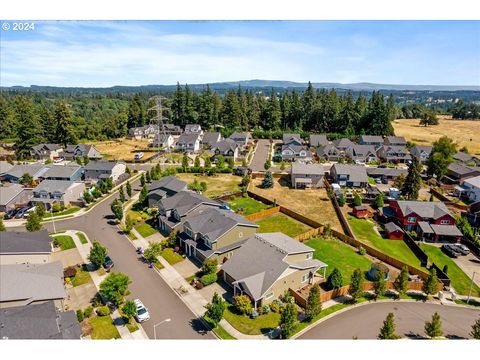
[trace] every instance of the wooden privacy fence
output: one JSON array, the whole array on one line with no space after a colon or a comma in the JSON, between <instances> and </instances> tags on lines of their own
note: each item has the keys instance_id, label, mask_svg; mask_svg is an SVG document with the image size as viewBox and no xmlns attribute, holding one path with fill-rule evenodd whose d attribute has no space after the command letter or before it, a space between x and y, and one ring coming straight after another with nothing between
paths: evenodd
<instances>
[{"instance_id":1,"label":"wooden privacy fence","mask_svg":"<svg viewBox=\"0 0 480 360\"><path fill-rule=\"evenodd\" d=\"M444 195L435 189L434 188L430 188L430 193L432 194L446 204L446 205L454 207L459 210L463 211L467 211L469 210L469 206L467 205L458 204L454 202Z\"/></svg>"},{"instance_id":2,"label":"wooden privacy fence","mask_svg":"<svg viewBox=\"0 0 480 360\"><path fill-rule=\"evenodd\" d=\"M299 235L298 235L293 238L301 242L308 240L315 236L319 235L323 233L324 229L323 227L318 227L320 228L315 228L308 231Z\"/></svg>"},{"instance_id":3,"label":"wooden privacy fence","mask_svg":"<svg viewBox=\"0 0 480 360\"><path fill-rule=\"evenodd\" d=\"M256 221L260 219L280 212L280 206L275 206L277 207L274 207L257 212L249 215L245 216L246 219L250 221Z\"/></svg>"}]
</instances>

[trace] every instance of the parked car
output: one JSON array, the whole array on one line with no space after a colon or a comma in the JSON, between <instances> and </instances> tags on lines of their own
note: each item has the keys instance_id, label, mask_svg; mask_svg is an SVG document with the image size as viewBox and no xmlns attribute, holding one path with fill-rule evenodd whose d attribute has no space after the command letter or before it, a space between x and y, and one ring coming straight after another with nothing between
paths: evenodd
<instances>
[{"instance_id":1,"label":"parked car","mask_svg":"<svg viewBox=\"0 0 480 360\"><path fill-rule=\"evenodd\" d=\"M375 181L376 184L381 184L382 183L382 179L380 178L376 178Z\"/></svg>"},{"instance_id":2,"label":"parked car","mask_svg":"<svg viewBox=\"0 0 480 360\"><path fill-rule=\"evenodd\" d=\"M9 209L11 210L7 211L4 217L5 221L6 220L14 218L15 215L18 210L19 209Z\"/></svg>"},{"instance_id":3,"label":"parked car","mask_svg":"<svg viewBox=\"0 0 480 360\"><path fill-rule=\"evenodd\" d=\"M443 244L441 248L444 253L453 258L457 258L457 257L461 256L461 253L456 250L451 244Z\"/></svg>"},{"instance_id":4,"label":"parked car","mask_svg":"<svg viewBox=\"0 0 480 360\"><path fill-rule=\"evenodd\" d=\"M135 315L135 319L140 323L141 323L150 319L150 316L148 310L141 301L142 300L136 299L134 301L135 305L136 303L137 310L137 314Z\"/></svg>"},{"instance_id":5,"label":"parked car","mask_svg":"<svg viewBox=\"0 0 480 360\"><path fill-rule=\"evenodd\" d=\"M24 218L28 217L30 213L34 212L36 210L36 206L35 206L28 208L25 212L23 216Z\"/></svg>"},{"instance_id":6,"label":"parked car","mask_svg":"<svg viewBox=\"0 0 480 360\"><path fill-rule=\"evenodd\" d=\"M382 176L381 180L382 184L388 184L388 178L384 176Z\"/></svg>"},{"instance_id":7,"label":"parked car","mask_svg":"<svg viewBox=\"0 0 480 360\"><path fill-rule=\"evenodd\" d=\"M106 256L105 260L103 264L103 266L108 272L112 267L113 269L114 264L113 260L109 257L111 256Z\"/></svg>"},{"instance_id":8,"label":"parked car","mask_svg":"<svg viewBox=\"0 0 480 360\"><path fill-rule=\"evenodd\" d=\"M134 158L135 160L139 160L143 158L144 154L143 152L137 152L139 153L135 153Z\"/></svg>"},{"instance_id":9,"label":"parked car","mask_svg":"<svg viewBox=\"0 0 480 360\"><path fill-rule=\"evenodd\" d=\"M455 250L463 255L468 255L470 253L470 249L465 245L461 244L452 244L451 247L455 249Z\"/></svg>"},{"instance_id":10,"label":"parked car","mask_svg":"<svg viewBox=\"0 0 480 360\"><path fill-rule=\"evenodd\" d=\"M30 207L24 207L22 208L16 212L15 217L16 219L20 219L24 217L24 215L29 208Z\"/></svg>"}]
</instances>

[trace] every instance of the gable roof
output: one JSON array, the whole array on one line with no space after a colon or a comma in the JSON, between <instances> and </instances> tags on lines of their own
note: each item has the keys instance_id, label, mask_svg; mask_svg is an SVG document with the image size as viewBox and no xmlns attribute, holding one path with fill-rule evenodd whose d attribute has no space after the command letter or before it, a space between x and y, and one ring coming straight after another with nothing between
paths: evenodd
<instances>
[{"instance_id":1,"label":"gable roof","mask_svg":"<svg viewBox=\"0 0 480 360\"><path fill-rule=\"evenodd\" d=\"M15 165L3 175L19 179L26 173L30 174L34 180L38 179L41 176L49 169L49 167L39 163L35 163L31 164L25 164Z\"/></svg>"},{"instance_id":2,"label":"gable roof","mask_svg":"<svg viewBox=\"0 0 480 360\"><path fill-rule=\"evenodd\" d=\"M235 132L231 134L229 138L234 139L232 140L240 141L238 140L244 141L248 140L251 136L252 135L248 132Z\"/></svg>"},{"instance_id":3,"label":"gable roof","mask_svg":"<svg viewBox=\"0 0 480 360\"><path fill-rule=\"evenodd\" d=\"M34 188L34 192L38 192L45 191L49 193L59 192L60 193L65 193L68 189L77 184L84 184L80 182L71 181L55 180L44 180L38 185Z\"/></svg>"},{"instance_id":4,"label":"gable roof","mask_svg":"<svg viewBox=\"0 0 480 360\"><path fill-rule=\"evenodd\" d=\"M315 147L319 146L323 146L329 144L326 134L310 134L310 145Z\"/></svg>"},{"instance_id":5,"label":"gable roof","mask_svg":"<svg viewBox=\"0 0 480 360\"><path fill-rule=\"evenodd\" d=\"M90 161L86 166L85 164L84 169L89 171L94 170L108 171L112 171L114 167L124 162L114 161L103 160L99 160L97 161Z\"/></svg>"},{"instance_id":6,"label":"gable roof","mask_svg":"<svg viewBox=\"0 0 480 360\"><path fill-rule=\"evenodd\" d=\"M337 175L349 175L349 181L356 182L368 182L368 178L365 166L361 165L344 164L340 164L336 163L338 164L334 164L332 168L334 169Z\"/></svg>"},{"instance_id":7,"label":"gable roof","mask_svg":"<svg viewBox=\"0 0 480 360\"><path fill-rule=\"evenodd\" d=\"M406 145L406 140L404 137L396 136L387 136L385 139L385 143L387 144L391 144Z\"/></svg>"},{"instance_id":8,"label":"gable roof","mask_svg":"<svg viewBox=\"0 0 480 360\"><path fill-rule=\"evenodd\" d=\"M64 178L68 177L69 178L79 171L81 170L81 166L77 164L69 164L67 165L53 165L41 176L44 178Z\"/></svg>"},{"instance_id":9,"label":"gable roof","mask_svg":"<svg viewBox=\"0 0 480 360\"><path fill-rule=\"evenodd\" d=\"M220 140L220 141L213 145L212 150L218 150L222 153L226 153L230 150L235 151L235 150L238 146L236 142L232 139L229 138L227 139Z\"/></svg>"},{"instance_id":10,"label":"gable roof","mask_svg":"<svg viewBox=\"0 0 480 360\"><path fill-rule=\"evenodd\" d=\"M448 165L448 172L456 175L461 176L472 174L473 175L477 173L480 174L480 167L474 167L468 166L462 163L452 163Z\"/></svg>"},{"instance_id":11,"label":"gable roof","mask_svg":"<svg viewBox=\"0 0 480 360\"><path fill-rule=\"evenodd\" d=\"M289 144L293 142L297 142L300 144L302 144L302 140L299 134L291 133L293 134L283 134L282 138L283 144Z\"/></svg>"},{"instance_id":12,"label":"gable roof","mask_svg":"<svg viewBox=\"0 0 480 360\"><path fill-rule=\"evenodd\" d=\"M181 217L201 204L210 204L218 207L222 206L219 202L210 199L200 194L190 191L181 191L176 194L168 198L162 199L160 202L165 210L169 210L176 209Z\"/></svg>"},{"instance_id":13,"label":"gable roof","mask_svg":"<svg viewBox=\"0 0 480 360\"><path fill-rule=\"evenodd\" d=\"M5 173L11 169L14 165L11 164L6 161L0 161L0 175Z\"/></svg>"},{"instance_id":14,"label":"gable roof","mask_svg":"<svg viewBox=\"0 0 480 360\"><path fill-rule=\"evenodd\" d=\"M480 175L471 178L465 179L463 183L465 184L466 183L476 188L480 188Z\"/></svg>"},{"instance_id":15,"label":"gable roof","mask_svg":"<svg viewBox=\"0 0 480 360\"><path fill-rule=\"evenodd\" d=\"M446 205L442 202L411 201L397 201L399 207L404 217L412 213L416 214L423 218L437 219L445 215L451 215Z\"/></svg>"},{"instance_id":16,"label":"gable roof","mask_svg":"<svg viewBox=\"0 0 480 360\"><path fill-rule=\"evenodd\" d=\"M185 132L200 132L201 130L201 126L198 124L186 124L185 128Z\"/></svg>"},{"instance_id":17,"label":"gable roof","mask_svg":"<svg viewBox=\"0 0 480 360\"><path fill-rule=\"evenodd\" d=\"M39 144L32 147L32 151L36 153L39 153L44 150L49 152L59 150L57 149L61 149L61 146L57 144L49 144L45 143L43 144Z\"/></svg>"},{"instance_id":18,"label":"gable roof","mask_svg":"<svg viewBox=\"0 0 480 360\"><path fill-rule=\"evenodd\" d=\"M170 175L162 178L159 180L154 181L148 185L148 194L155 193L160 191L169 192L173 192L177 193L181 191L186 190L187 184L183 181L174 176Z\"/></svg>"},{"instance_id":19,"label":"gable roof","mask_svg":"<svg viewBox=\"0 0 480 360\"><path fill-rule=\"evenodd\" d=\"M212 146L220 140L221 140L221 134L218 132L205 132L202 139L202 143Z\"/></svg>"},{"instance_id":20,"label":"gable roof","mask_svg":"<svg viewBox=\"0 0 480 360\"><path fill-rule=\"evenodd\" d=\"M200 133L198 132L185 132L180 135L180 136L177 143L180 144L188 144L196 141L199 140L200 136Z\"/></svg>"},{"instance_id":21,"label":"gable roof","mask_svg":"<svg viewBox=\"0 0 480 360\"><path fill-rule=\"evenodd\" d=\"M334 153L334 155L340 155L340 150L335 147L335 146L331 144L328 144L324 146L320 146L317 150L317 154L320 158L320 156L329 155L329 154L332 150Z\"/></svg>"},{"instance_id":22,"label":"gable roof","mask_svg":"<svg viewBox=\"0 0 480 360\"><path fill-rule=\"evenodd\" d=\"M291 173L294 174L301 174L320 175L324 175L325 171L323 165L315 163L313 164L307 164L299 162L293 162L291 168Z\"/></svg>"},{"instance_id":23,"label":"gable roof","mask_svg":"<svg viewBox=\"0 0 480 360\"><path fill-rule=\"evenodd\" d=\"M370 135L361 135L359 141L365 143L374 143L383 144L384 140L382 136Z\"/></svg>"},{"instance_id":24,"label":"gable roof","mask_svg":"<svg viewBox=\"0 0 480 360\"><path fill-rule=\"evenodd\" d=\"M74 311L58 312L53 301L48 301L43 303L12 307L0 309L0 322L2 325L0 328L0 338L15 339L79 339L82 334L81 329Z\"/></svg>"},{"instance_id":25,"label":"gable roof","mask_svg":"<svg viewBox=\"0 0 480 360\"><path fill-rule=\"evenodd\" d=\"M416 145L411 149L411 153L415 155L419 155L422 152L426 153L428 155L430 154L433 148L433 146L424 146Z\"/></svg>"},{"instance_id":26,"label":"gable roof","mask_svg":"<svg viewBox=\"0 0 480 360\"><path fill-rule=\"evenodd\" d=\"M354 145L354 144L350 139L346 138L343 138L335 140L333 142L334 146L340 149L345 149L349 147Z\"/></svg>"},{"instance_id":27,"label":"gable roof","mask_svg":"<svg viewBox=\"0 0 480 360\"><path fill-rule=\"evenodd\" d=\"M6 231L1 233L0 240L0 255L5 254L34 253L51 253L52 249L51 244L52 240L45 228L36 232L20 232Z\"/></svg>"},{"instance_id":28,"label":"gable roof","mask_svg":"<svg viewBox=\"0 0 480 360\"><path fill-rule=\"evenodd\" d=\"M5 205L7 204L19 194L23 191L24 191L24 187L19 184L14 183L6 185L0 186L0 205Z\"/></svg>"},{"instance_id":29,"label":"gable roof","mask_svg":"<svg viewBox=\"0 0 480 360\"><path fill-rule=\"evenodd\" d=\"M462 152L458 152L452 157L456 160L461 161L467 163L471 161L476 159L478 161L480 161L480 160L475 158L475 157L470 154Z\"/></svg>"},{"instance_id":30,"label":"gable roof","mask_svg":"<svg viewBox=\"0 0 480 360\"><path fill-rule=\"evenodd\" d=\"M292 143L284 145L282 145L281 151L283 152L285 150L289 149L293 151L295 155L296 154L299 154L301 150L302 151L306 151L307 152L307 156L312 154L311 153L308 147L304 145L296 145Z\"/></svg>"},{"instance_id":31,"label":"gable roof","mask_svg":"<svg viewBox=\"0 0 480 360\"><path fill-rule=\"evenodd\" d=\"M392 222L390 222L386 224L384 228L385 228L385 231L389 233L399 231L403 233L403 231L399 226Z\"/></svg>"},{"instance_id":32,"label":"gable roof","mask_svg":"<svg viewBox=\"0 0 480 360\"><path fill-rule=\"evenodd\" d=\"M354 158L359 157L365 157L370 154L372 154L376 157L376 151L374 146L372 145L365 145L353 144L353 145L347 148L346 147L345 153Z\"/></svg>"}]
</instances>

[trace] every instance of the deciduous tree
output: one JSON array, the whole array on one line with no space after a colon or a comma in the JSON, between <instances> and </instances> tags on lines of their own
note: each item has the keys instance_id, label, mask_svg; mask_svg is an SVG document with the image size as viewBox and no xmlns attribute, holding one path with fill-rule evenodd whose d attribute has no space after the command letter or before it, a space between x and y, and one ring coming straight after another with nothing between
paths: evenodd
<instances>
[{"instance_id":1,"label":"deciduous tree","mask_svg":"<svg viewBox=\"0 0 480 360\"><path fill-rule=\"evenodd\" d=\"M128 286L131 282L130 278L125 274L113 272L108 275L102 282L100 285L100 294L113 303L117 308L123 302L124 298L127 294Z\"/></svg>"},{"instance_id":2,"label":"deciduous tree","mask_svg":"<svg viewBox=\"0 0 480 360\"><path fill-rule=\"evenodd\" d=\"M88 258L91 263L97 268L100 268L105 261L105 259L107 255L107 249L98 242L94 241L90 250L90 252Z\"/></svg>"}]
</instances>

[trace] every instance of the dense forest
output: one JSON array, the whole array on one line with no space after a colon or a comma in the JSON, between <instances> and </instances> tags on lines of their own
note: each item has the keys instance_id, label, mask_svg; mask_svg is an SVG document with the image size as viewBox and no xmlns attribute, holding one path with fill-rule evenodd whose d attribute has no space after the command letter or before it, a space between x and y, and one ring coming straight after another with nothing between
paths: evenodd
<instances>
[{"instance_id":1,"label":"dense forest","mask_svg":"<svg viewBox=\"0 0 480 360\"><path fill-rule=\"evenodd\" d=\"M236 130L250 130L259 129L275 131L319 132L341 134L352 136L360 134L387 135L393 134L392 120L396 118L419 118L427 111L432 111L431 107L416 103L400 106L393 95L385 95L377 90L366 94L314 88L310 83L305 90L294 89L280 92L273 89L261 91L241 88L231 89L221 94L204 85L201 91L192 91L188 85L182 86L178 84L174 92L164 93L166 110L164 114L166 121L182 126L188 123L200 123L204 129L220 128L226 133ZM155 114L150 110L154 105L150 97L159 93L124 93L120 92L102 93L74 92L75 93L2 90L0 97L0 139L15 139L20 147L20 153L26 153L31 146L40 142L68 143L83 140L101 140L126 136L129 128L148 124ZM479 118L479 106L459 100L450 111L455 118L468 119Z\"/></svg>"}]
</instances>

